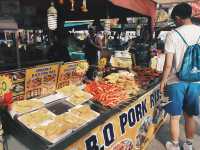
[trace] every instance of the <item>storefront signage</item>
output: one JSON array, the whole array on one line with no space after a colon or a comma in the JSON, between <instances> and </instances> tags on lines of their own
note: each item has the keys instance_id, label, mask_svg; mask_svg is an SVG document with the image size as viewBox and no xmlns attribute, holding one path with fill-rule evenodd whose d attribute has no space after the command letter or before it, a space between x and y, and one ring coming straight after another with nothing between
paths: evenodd
<instances>
[{"instance_id":1,"label":"storefront signage","mask_svg":"<svg viewBox=\"0 0 200 150\"><path fill-rule=\"evenodd\" d=\"M126 128L132 128L145 117L148 112L147 111L147 106L146 99L144 99L144 100L132 107L130 107L128 111L124 112L116 118L119 122L120 126L116 127L119 128L120 128L120 133L121 135L125 134L126 130ZM114 130L114 126L116 126L112 123L109 123L104 126L102 131L103 135L104 145L102 146L98 146L100 145L97 141L97 136L95 135L90 136L85 142L86 148L86 150L94 150L98 149L103 150L106 148L104 147L109 147L110 145L114 143L115 139L117 140Z\"/></svg>"},{"instance_id":2,"label":"storefront signage","mask_svg":"<svg viewBox=\"0 0 200 150\"><path fill-rule=\"evenodd\" d=\"M147 93L136 101L128 108L124 109L121 113L116 114L104 123L93 130L87 135L64 150L72 150L70 149L77 150L114 150L122 148L120 147L125 147L128 149L140 149L142 150L149 141L153 135L160 122L157 123L153 122L155 117L159 117L161 121L165 117L161 115L157 115L157 105L160 98L160 93L158 87ZM158 113L161 114L163 113Z\"/></svg>"},{"instance_id":3,"label":"storefront signage","mask_svg":"<svg viewBox=\"0 0 200 150\"><path fill-rule=\"evenodd\" d=\"M46 96L53 93L54 92L56 88L57 78L58 74L59 64L49 64L51 65L46 65L33 68L27 69L26 71L25 88L25 93L26 99L34 98L35 97Z\"/></svg>"}]
</instances>

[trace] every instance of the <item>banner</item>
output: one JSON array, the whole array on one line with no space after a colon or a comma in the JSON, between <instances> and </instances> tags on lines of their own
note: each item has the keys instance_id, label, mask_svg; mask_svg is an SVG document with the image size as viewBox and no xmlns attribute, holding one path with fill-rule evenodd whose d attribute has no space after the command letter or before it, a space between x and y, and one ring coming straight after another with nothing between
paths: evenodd
<instances>
[{"instance_id":1,"label":"banner","mask_svg":"<svg viewBox=\"0 0 200 150\"><path fill-rule=\"evenodd\" d=\"M57 89L61 88L70 84L73 84L78 85L82 83L82 80L87 70L88 66L86 61L83 60L79 61L69 62L62 65L60 67L58 79L57 85Z\"/></svg>"},{"instance_id":2,"label":"banner","mask_svg":"<svg viewBox=\"0 0 200 150\"><path fill-rule=\"evenodd\" d=\"M58 74L59 64L50 64L48 65L38 66L38 67L27 69L25 75L26 76L25 81L25 95L26 99L29 99L37 97L46 96L53 93L56 89L56 86Z\"/></svg>"},{"instance_id":3,"label":"banner","mask_svg":"<svg viewBox=\"0 0 200 150\"><path fill-rule=\"evenodd\" d=\"M147 93L143 96L137 100L131 105L127 108L123 110L119 113L113 116L103 124L94 129L87 135L80 139L76 142L65 149L66 150L120 150L133 149L137 149L141 150L145 148L150 141L154 135L158 127L165 117L164 109L159 109L158 105L157 105L160 98L160 92L158 86L156 88Z\"/></svg>"}]
</instances>

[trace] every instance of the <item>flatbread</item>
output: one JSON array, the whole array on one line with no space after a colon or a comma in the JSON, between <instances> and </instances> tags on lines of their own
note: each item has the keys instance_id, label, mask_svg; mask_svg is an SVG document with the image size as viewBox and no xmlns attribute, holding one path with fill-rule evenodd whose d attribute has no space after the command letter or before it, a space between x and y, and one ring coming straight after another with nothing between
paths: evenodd
<instances>
[{"instance_id":1,"label":"flatbread","mask_svg":"<svg viewBox=\"0 0 200 150\"><path fill-rule=\"evenodd\" d=\"M33 112L20 116L18 119L24 124L28 127L31 128L33 128L47 121L53 120L55 117L52 113L45 108L44 108L37 110Z\"/></svg>"},{"instance_id":2,"label":"flatbread","mask_svg":"<svg viewBox=\"0 0 200 150\"><path fill-rule=\"evenodd\" d=\"M33 100L27 100L17 101L12 104L12 111L16 112L17 113L25 113L33 110L44 106L44 104L40 101L35 99Z\"/></svg>"}]
</instances>

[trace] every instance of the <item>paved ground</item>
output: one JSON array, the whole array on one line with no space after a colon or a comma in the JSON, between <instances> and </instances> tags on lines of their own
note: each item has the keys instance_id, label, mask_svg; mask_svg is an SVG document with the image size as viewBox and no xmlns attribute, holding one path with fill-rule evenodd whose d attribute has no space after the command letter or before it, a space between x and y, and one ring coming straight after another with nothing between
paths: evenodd
<instances>
[{"instance_id":1,"label":"paved ground","mask_svg":"<svg viewBox=\"0 0 200 150\"><path fill-rule=\"evenodd\" d=\"M147 150L165 150L165 148L164 146L166 141L169 140L169 130L168 121L166 121L166 123L161 127L159 131L150 145ZM28 150L27 148L20 144L19 143L17 140L12 137L9 137L8 144L8 150ZM195 134L194 145L194 149L196 150L200 150L200 118L196 118L198 126L196 136ZM185 138L183 125L185 121L181 120L181 136L180 141L181 139L181 144L183 143Z\"/></svg>"},{"instance_id":2,"label":"paved ground","mask_svg":"<svg viewBox=\"0 0 200 150\"><path fill-rule=\"evenodd\" d=\"M165 147L164 146L167 140L168 142L169 138L169 128L168 121L166 121L166 123L162 126L154 139L151 144L148 148L147 150L165 150ZM193 145L194 149L195 150L200 150L200 117L196 118L195 117L197 124L197 132L195 136ZM180 131L181 129L180 141L181 146L185 140L184 128L183 123L184 125L184 121L182 118L181 122Z\"/></svg>"}]
</instances>

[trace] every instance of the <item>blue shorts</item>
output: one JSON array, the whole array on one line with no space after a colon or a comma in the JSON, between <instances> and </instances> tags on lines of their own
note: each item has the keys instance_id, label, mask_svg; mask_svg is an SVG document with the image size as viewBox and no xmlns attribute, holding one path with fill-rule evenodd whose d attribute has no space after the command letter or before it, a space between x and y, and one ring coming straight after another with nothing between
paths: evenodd
<instances>
[{"instance_id":1,"label":"blue shorts","mask_svg":"<svg viewBox=\"0 0 200 150\"><path fill-rule=\"evenodd\" d=\"M167 93L171 102L167 105L165 107L165 111L171 115L173 116L180 115L184 112L191 116L195 115L195 116L199 115L199 104L200 88L200 84L198 83L194 83L180 82L175 84L169 85L167 87Z\"/></svg>"}]
</instances>

